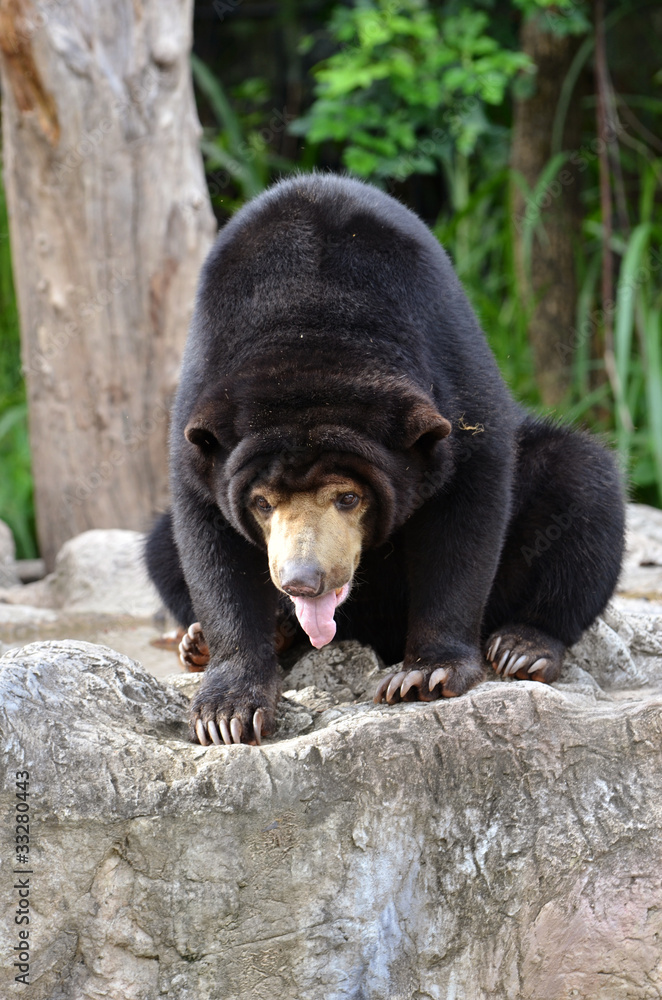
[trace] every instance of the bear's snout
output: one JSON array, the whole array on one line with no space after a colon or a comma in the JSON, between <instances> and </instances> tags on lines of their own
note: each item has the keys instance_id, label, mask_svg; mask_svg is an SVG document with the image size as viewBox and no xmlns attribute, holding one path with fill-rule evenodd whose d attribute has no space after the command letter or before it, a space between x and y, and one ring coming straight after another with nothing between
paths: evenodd
<instances>
[{"instance_id":1,"label":"bear's snout","mask_svg":"<svg viewBox=\"0 0 662 1000\"><path fill-rule=\"evenodd\" d=\"M320 566L316 563L297 559L290 559L285 561L279 570L280 588L291 597L316 597L323 593L324 583L324 574Z\"/></svg>"}]
</instances>

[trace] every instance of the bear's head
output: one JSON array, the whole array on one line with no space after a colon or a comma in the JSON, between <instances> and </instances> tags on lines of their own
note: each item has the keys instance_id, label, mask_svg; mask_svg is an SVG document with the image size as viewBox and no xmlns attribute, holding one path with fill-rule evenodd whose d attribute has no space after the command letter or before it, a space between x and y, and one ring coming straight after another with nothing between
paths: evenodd
<instances>
[{"instance_id":1,"label":"bear's head","mask_svg":"<svg viewBox=\"0 0 662 1000\"><path fill-rule=\"evenodd\" d=\"M316 646L329 642L335 608L348 596L363 549L381 544L433 493L440 490L452 471L452 454L446 439L452 430L449 421L438 412L431 398L415 386L387 377L380 379L313 384L290 395L283 380L281 392L274 393L274 383L254 376L249 380L237 380L196 405L184 431L193 473L236 531L267 550L270 575L275 586L294 600L301 623Z\"/></svg>"}]
</instances>

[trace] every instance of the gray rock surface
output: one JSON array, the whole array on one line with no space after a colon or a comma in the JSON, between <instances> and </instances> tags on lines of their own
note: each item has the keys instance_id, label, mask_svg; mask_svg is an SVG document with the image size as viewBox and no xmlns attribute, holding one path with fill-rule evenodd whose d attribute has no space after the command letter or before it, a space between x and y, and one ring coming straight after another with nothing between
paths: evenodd
<instances>
[{"instance_id":1,"label":"gray rock surface","mask_svg":"<svg viewBox=\"0 0 662 1000\"><path fill-rule=\"evenodd\" d=\"M0 520L0 588L11 587L20 583L15 564L15 544L13 534L9 527L5 522Z\"/></svg>"},{"instance_id":2,"label":"gray rock surface","mask_svg":"<svg viewBox=\"0 0 662 1000\"><path fill-rule=\"evenodd\" d=\"M42 579L46 576L46 569L44 560L37 558L35 559L21 559L16 562L16 570L20 581L25 584L38 581Z\"/></svg>"},{"instance_id":3,"label":"gray rock surface","mask_svg":"<svg viewBox=\"0 0 662 1000\"><path fill-rule=\"evenodd\" d=\"M56 606L81 611L101 611L108 613L144 616L155 613L161 606L160 598L148 578L142 560L144 536L138 532L117 529L88 531L68 541L58 554L51 584Z\"/></svg>"},{"instance_id":4,"label":"gray rock surface","mask_svg":"<svg viewBox=\"0 0 662 1000\"><path fill-rule=\"evenodd\" d=\"M140 660L151 673L163 677L177 669L177 656L159 643L166 624L159 597L147 577L142 560L144 537L141 533L122 530L98 530L84 533L66 543L58 555L54 573L33 583L0 590L0 647L15 647L43 639L73 639L102 643Z\"/></svg>"},{"instance_id":5,"label":"gray rock surface","mask_svg":"<svg viewBox=\"0 0 662 1000\"><path fill-rule=\"evenodd\" d=\"M440 703L375 706L363 700L381 675L373 652L346 642L303 656L285 679L279 732L262 747L194 747L184 741L185 704L201 677L189 674L162 685L137 664L105 647L69 642L41 642L8 653L0 661L0 728L3 745L2 815L9 816L15 770L30 770L32 924L31 986L15 987L6 960L16 942L16 892L9 877L1 882L0 949L6 968L0 994L40 1000L79 1000L83 998L201 1000L520 1000L649 1000L662 994L662 619L609 612L571 652L562 682L552 687L521 681L491 680L461 698Z\"/></svg>"},{"instance_id":6,"label":"gray rock surface","mask_svg":"<svg viewBox=\"0 0 662 1000\"><path fill-rule=\"evenodd\" d=\"M627 512L627 546L618 591L635 598L662 601L662 510L639 504L629 504Z\"/></svg>"},{"instance_id":7,"label":"gray rock surface","mask_svg":"<svg viewBox=\"0 0 662 1000\"><path fill-rule=\"evenodd\" d=\"M148 578L142 560L144 535L138 532L118 529L98 529L85 532L66 542L57 555L54 572L42 580L0 593L0 600L9 603L74 611L145 617L152 615L161 609L160 598Z\"/></svg>"}]
</instances>

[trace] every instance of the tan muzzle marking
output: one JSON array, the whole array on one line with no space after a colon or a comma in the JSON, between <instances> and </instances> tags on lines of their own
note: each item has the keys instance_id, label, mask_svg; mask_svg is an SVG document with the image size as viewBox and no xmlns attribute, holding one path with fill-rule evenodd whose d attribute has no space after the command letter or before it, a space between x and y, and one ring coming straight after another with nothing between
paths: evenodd
<instances>
[{"instance_id":1,"label":"tan muzzle marking","mask_svg":"<svg viewBox=\"0 0 662 1000\"><path fill-rule=\"evenodd\" d=\"M320 579L320 594L333 590L337 592L351 580L360 560L363 538L362 523L368 504L358 483L343 478L325 484L314 490L293 492L288 494L258 485L251 496L251 509L267 543L270 572L273 583L281 590L283 568L301 567L309 573L311 589L316 579Z\"/></svg>"}]
</instances>

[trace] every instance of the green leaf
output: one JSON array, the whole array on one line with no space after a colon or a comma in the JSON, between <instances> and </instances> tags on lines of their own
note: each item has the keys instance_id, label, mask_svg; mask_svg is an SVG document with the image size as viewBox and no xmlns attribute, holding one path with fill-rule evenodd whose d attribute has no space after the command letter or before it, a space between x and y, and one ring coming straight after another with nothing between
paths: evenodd
<instances>
[{"instance_id":1,"label":"green leaf","mask_svg":"<svg viewBox=\"0 0 662 1000\"><path fill-rule=\"evenodd\" d=\"M651 223L641 223L632 232L622 264L619 277L614 322L614 346L616 370L620 387L617 402L623 403L628 371L634 321L634 313L638 282L637 272L647 252L651 229ZM619 447L624 454L627 450L627 430L620 421L619 430Z\"/></svg>"},{"instance_id":2,"label":"green leaf","mask_svg":"<svg viewBox=\"0 0 662 1000\"><path fill-rule=\"evenodd\" d=\"M345 164L350 171L362 177L366 178L376 171L380 162L380 156L369 152L366 149L355 146L349 146L345 151L343 158Z\"/></svg>"},{"instance_id":3,"label":"green leaf","mask_svg":"<svg viewBox=\"0 0 662 1000\"><path fill-rule=\"evenodd\" d=\"M645 316L645 338L646 352L645 381L649 420L649 439L655 473L659 502L662 503L662 325L660 308L652 307Z\"/></svg>"}]
</instances>

